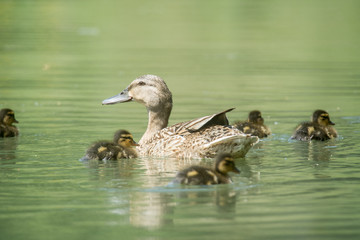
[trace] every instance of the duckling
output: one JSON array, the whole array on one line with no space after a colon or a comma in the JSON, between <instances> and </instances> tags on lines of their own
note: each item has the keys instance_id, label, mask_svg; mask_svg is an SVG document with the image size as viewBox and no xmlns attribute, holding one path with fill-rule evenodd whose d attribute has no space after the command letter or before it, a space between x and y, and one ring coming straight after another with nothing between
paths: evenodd
<instances>
[{"instance_id":1,"label":"duckling","mask_svg":"<svg viewBox=\"0 0 360 240\"><path fill-rule=\"evenodd\" d=\"M11 137L18 136L19 132L16 126L12 125L14 123L19 123L15 118L15 114L13 110L6 108L0 110L0 137Z\"/></svg>"},{"instance_id":2,"label":"duckling","mask_svg":"<svg viewBox=\"0 0 360 240\"><path fill-rule=\"evenodd\" d=\"M88 149L84 158L82 158L87 160L91 159L102 160L115 160L125 158L136 158L138 155L135 149L131 148L134 146L138 146L138 144L133 140L133 136L126 130L119 130L115 132L113 142L107 141L100 141L95 143Z\"/></svg>"},{"instance_id":3,"label":"duckling","mask_svg":"<svg viewBox=\"0 0 360 240\"><path fill-rule=\"evenodd\" d=\"M148 124L147 129L140 140L138 149L141 156L171 157L182 158L210 158L215 157L217 152L227 152L232 154L237 157L243 157L250 150L252 146L258 142L258 137L244 134L236 128L229 125L226 113L232 111L234 108L210 115L179 123L168 127L168 122L171 112L173 104L171 92L162 78L154 75L144 75L132 81L129 86L119 94L104 100L102 105L107 105L135 101L142 104L146 107L148 114Z\"/></svg>"},{"instance_id":4,"label":"duckling","mask_svg":"<svg viewBox=\"0 0 360 240\"><path fill-rule=\"evenodd\" d=\"M302 140L300 141L318 140L322 141L334 138L338 137L337 136L337 132L333 126L336 124L332 122L329 115L326 111L322 110L316 110L313 114L310 122L304 122L299 125L298 126L295 130L295 131L291 139Z\"/></svg>"},{"instance_id":5,"label":"duckling","mask_svg":"<svg viewBox=\"0 0 360 240\"><path fill-rule=\"evenodd\" d=\"M264 120L261 115L261 111L255 110L250 112L247 121L243 122L239 121L234 123L234 126L246 134L249 134L253 136L258 136L259 138L263 138L267 137L271 134L271 130L265 125L264 124Z\"/></svg>"},{"instance_id":6,"label":"duckling","mask_svg":"<svg viewBox=\"0 0 360 240\"><path fill-rule=\"evenodd\" d=\"M227 173L230 172L240 173L240 171L235 165L234 160L231 154L225 153L227 154L220 154L217 156L214 169L212 169L200 166L191 166L178 172L174 181L176 183L187 185L206 185L223 184L232 183L232 179Z\"/></svg>"}]
</instances>

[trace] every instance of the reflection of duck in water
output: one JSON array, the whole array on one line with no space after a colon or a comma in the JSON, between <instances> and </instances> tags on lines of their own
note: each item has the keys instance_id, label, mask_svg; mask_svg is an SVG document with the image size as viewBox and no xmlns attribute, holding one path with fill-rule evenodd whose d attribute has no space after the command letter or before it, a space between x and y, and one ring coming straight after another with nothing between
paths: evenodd
<instances>
[{"instance_id":1,"label":"reflection of duck in water","mask_svg":"<svg viewBox=\"0 0 360 240\"><path fill-rule=\"evenodd\" d=\"M191 166L177 173L176 178L174 181L175 183L179 183L187 185L206 185L221 184L232 183L231 177L227 174L230 172L241 173L236 167L233 159L230 154L219 154L216 159L215 168L213 169L208 168L200 166Z\"/></svg>"},{"instance_id":2,"label":"reflection of duck in water","mask_svg":"<svg viewBox=\"0 0 360 240\"><path fill-rule=\"evenodd\" d=\"M261 115L261 111L255 110L250 112L247 121L243 122L236 122L235 121L234 126L238 128L238 129L246 134L250 134L253 136L257 136L260 138L268 137L271 133L270 129L265 125L264 124L264 120Z\"/></svg>"},{"instance_id":3,"label":"reflection of duck in water","mask_svg":"<svg viewBox=\"0 0 360 240\"><path fill-rule=\"evenodd\" d=\"M330 119L329 115L326 111L322 110L315 110L312 116L312 120L309 122L304 122L302 123L296 128L294 133L291 139L302 140L300 141L318 140L322 141L330 139L335 138L337 137L337 133L333 125L336 125Z\"/></svg>"},{"instance_id":4,"label":"reflection of duck in water","mask_svg":"<svg viewBox=\"0 0 360 240\"><path fill-rule=\"evenodd\" d=\"M18 130L16 126L12 125L13 123L17 123L19 122L15 119L15 115L13 110L6 108L0 110L0 137L13 137L18 135L19 134Z\"/></svg>"},{"instance_id":5,"label":"reflection of duck in water","mask_svg":"<svg viewBox=\"0 0 360 240\"><path fill-rule=\"evenodd\" d=\"M172 108L172 95L166 84L160 77L152 75L145 75L136 79L124 90L119 94L103 101L104 105L131 101L135 101L145 105L148 111L148 126L146 131L139 142L140 145L138 149L141 155L161 156L184 158L195 158L214 157L217 152L228 152L240 157L244 156L259 139L242 133L237 129L228 125L228 121L225 114L233 109L230 109L219 113L185 122L179 123L167 128L169 118Z\"/></svg>"},{"instance_id":6,"label":"reflection of duck in water","mask_svg":"<svg viewBox=\"0 0 360 240\"><path fill-rule=\"evenodd\" d=\"M100 141L93 144L87 151L85 157L81 160L87 160L91 159L98 160L115 160L125 158L137 158L137 151L132 147L138 145L133 139L133 137L128 131L124 130L118 130L114 135L114 142L106 141Z\"/></svg>"}]
</instances>

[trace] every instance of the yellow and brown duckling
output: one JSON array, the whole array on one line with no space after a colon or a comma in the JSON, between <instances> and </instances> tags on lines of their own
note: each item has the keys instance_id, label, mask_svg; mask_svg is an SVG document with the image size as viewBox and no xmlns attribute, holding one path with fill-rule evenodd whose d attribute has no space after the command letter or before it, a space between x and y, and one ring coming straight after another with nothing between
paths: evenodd
<instances>
[{"instance_id":1,"label":"yellow and brown duckling","mask_svg":"<svg viewBox=\"0 0 360 240\"><path fill-rule=\"evenodd\" d=\"M134 158L138 157L137 151L133 147L138 145L133 139L132 134L125 130L119 130L115 132L113 142L107 141L100 141L95 143L88 149L84 158L82 159L106 160L116 160L124 158Z\"/></svg>"},{"instance_id":2,"label":"yellow and brown duckling","mask_svg":"<svg viewBox=\"0 0 360 240\"><path fill-rule=\"evenodd\" d=\"M15 115L14 111L8 108L5 108L0 110L0 137L13 137L18 135L20 133L19 132L16 126L13 125L13 123L20 123L15 119Z\"/></svg>"},{"instance_id":3,"label":"yellow and brown duckling","mask_svg":"<svg viewBox=\"0 0 360 240\"><path fill-rule=\"evenodd\" d=\"M291 139L302 140L300 141L318 140L322 141L334 138L338 137L337 136L337 132L333 126L336 124L332 122L329 115L326 111L322 110L317 110L313 113L311 121L302 123L296 128L294 133Z\"/></svg>"},{"instance_id":4,"label":"yellow and brown duckling","mask_svg":"<svg viewBox=\"0 0 360 240\"><path fill-rule=\"evenodd\" d=\"M223 184L232 183L232 178L227 174L230 172L240 173L240 171L235 165L234 159L231 155L226 153L227 154L220 154L217 156L214 169L209 168L200 166L191 166L178 172L174 181L176 183L187 185L206 185Z\"/></svg>"},{"instance_id":5,"label":"yellow and brown duckling","mask_svg":"<svg viewBox=\"0 0 360 240\"><path fill-rule=\"evenodd\" d=\"M247 121L243 122L239 121L234 123L234 126L244 133L249 134L253 136L258 136L259 138L263 138L267 137L271 134L271 130L265 125L264 124L264 120L261 115L261 111L255 110L250 112Z\"/></svg>"}]
</instances>

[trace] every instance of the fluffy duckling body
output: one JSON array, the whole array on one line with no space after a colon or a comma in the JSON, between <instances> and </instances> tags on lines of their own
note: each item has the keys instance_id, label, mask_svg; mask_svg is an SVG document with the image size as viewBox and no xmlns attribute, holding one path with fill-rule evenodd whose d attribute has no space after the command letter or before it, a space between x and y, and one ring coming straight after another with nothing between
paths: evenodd
<instances>
[{"instance_id":1,"label":"fluffy duckling body","mask_svg":"<svg viewBox=\"0 0 360 240\"><path fill-rule=\"evenodd\" d=\"M115 160L125 158L136 158L138 155L136 151L133 147L139 145L133 140L133 136L126 130L119 130L114 134L114 138L113 142L107 141L100 141L93 144L87 151L85 157L86 159L103 160Z\"/></svg>"},{"instance_id":2,"label":"fluffy duckling body","mask_svg":"<svg viewBox=\"0 0 360 240\"><path fill-rule=\"evenodd\" d=\"M191 166L178 172L174 181L176 183L187 185L206 185L223 184L232 183L232 179L227 173L230 172L240 173L239 169L235 166L234 160L230 154L219 154L216 159L215 168L213 169L208 168L200 166Z\"/></svg>"},{"instance_id":3,"label":"fluffy duckling body","mask_svg":"<svg viewBox=\"0 0 360 240\"><path fill-rule=\"evenodd\" d=\"M231 153L235 156L243 157L258 140L258 138L244 134L234 127L230 126L225 114L233 109L231 109L211 115L176 124L170 127L167 127L172 108L172 95L165 82L160 77L153 75L145 75L136 79L125 89L119 94L103 101L104 105L134 101L143 104L147 108L148 116L148 124L147 129L139 142L138 150L142 156L149 156L187 158L210 158L216 156L216 152L227 152Z\"/></svg>"},{"instance_id":4,"label":"fluffy duckling body","mask_svg":"<svg viewBox=\"0 0 360 240\"><path fill-rule=\"evenodd\" d=\"M264 120L261 115L261 111L255 110L250 112L247 121L243 122L239 121L234 123L234 126L244 133L249 134L253 136L258 136L259 138L263 138L267 137L271 134L271 130L265 125L264 124Z\"/></svg>"},{"instance_id":5,"label":"fluffy duckling body","mask_svg":"<svg viewBox=\"0 0 360 240\"><path fill-rule=\"evenodd\" d=\"M337 137L337 132L333 126L336 124L332 122L329 115L326 111L322 110L317 110L313 113L311 122L304 122L297 126L295 130L291 139L302 140L300 141L318 140L322 141L335 138Z\"/></svg>"},{"instance_id":6,"label":"fluffy duckling body","mask_svg":"<svg viewBox=\"0 0 360 240\"><path fill-rule=\"evenodd\" d=\"M15 114L13 110L6 108L0 110L0 137L11 137L18 136L19 132L16 126L13 125L13 123L19 123L15 118Z\"/></svg>"}]
</instances>

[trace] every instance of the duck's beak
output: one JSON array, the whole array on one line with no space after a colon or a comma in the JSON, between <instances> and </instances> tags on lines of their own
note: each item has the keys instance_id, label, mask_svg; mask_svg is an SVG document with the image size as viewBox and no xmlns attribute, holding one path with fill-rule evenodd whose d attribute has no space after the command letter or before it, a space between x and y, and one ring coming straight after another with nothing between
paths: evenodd
<instances>
[{"instance_id":1,"label":"duck's beak","mask_svg":"<svg viewBox=\"0 0 360 240\"><path fill-rule=\"evenodd\" d=\"M139 144L137 142L133 141L132 144L132 146L139 146Z\"/></svg>"},{"instance_id":2,"label":"duck's beak","mask_svg":"<svg viewBox=\"0 0 360 240\"><path fill-rule=\"evenodd\" d=\"M234 173L238 173L239 175L240 171L237 167L234 167L233 171Z\"/></svg>"},{"instance_id":3,"label":"duck's beak","mask_svg":"<svg viewBox=\"0 0 360 240\"><path fill-rule=\"evenodd\" d=\"M128 88L127 88L121 92L121 93L109 98L102 101L102 104L105 105L120 103L131 101L134 99L128 94Z\"/></svg>"},{"instance_id":4,"label":"duck's beak","mask_svg":"<svg viewBox=\"0 0 360 240\"><path fill-rule=\"evenodd\" d=\"M329 120L329 124L331 125L335 125L335 123Z\"/></svg>"}]
</instances>

